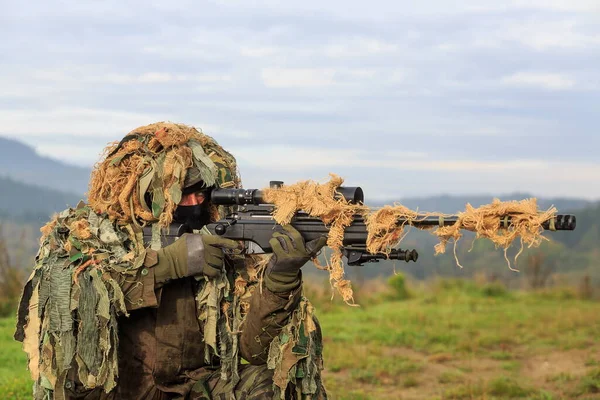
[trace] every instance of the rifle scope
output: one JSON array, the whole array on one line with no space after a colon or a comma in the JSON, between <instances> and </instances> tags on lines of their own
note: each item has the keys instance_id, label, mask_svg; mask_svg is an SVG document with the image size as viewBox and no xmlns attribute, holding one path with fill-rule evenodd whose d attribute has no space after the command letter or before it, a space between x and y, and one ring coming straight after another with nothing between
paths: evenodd
<instances>
[{"instance_id":1,"label":"rifle scope","mask_svg":"<svg viewBox=\"0 0 600 400\"><path fill-rule=\"evenodd\" d=\"M213 204L220 205L255 205L266 204L263 191L259 189L216 189L211 191L210 196L210 200ZM362 189L359 187L338 187L337 191L339 195L351 203L362 203L364 200L364 195Z\"/></svg>"}]
</instances>

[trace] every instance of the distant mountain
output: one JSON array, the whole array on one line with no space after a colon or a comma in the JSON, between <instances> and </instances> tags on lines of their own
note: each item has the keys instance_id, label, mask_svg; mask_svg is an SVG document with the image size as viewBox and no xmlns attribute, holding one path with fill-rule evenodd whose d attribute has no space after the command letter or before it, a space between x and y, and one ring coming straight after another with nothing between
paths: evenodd
<instances>
[{"instance_id":1,"label":"distant mountain","mask_svg":"<svg viewBox=\"0 0 600 400\"><path fill-rule=\"evenodd\" d=\"M69 206L74 207L82 197L75 194L67 193L28 184L17 182L9 178L0 177L0 221L4 219L34 224L39 226L44 224L53 213L63 210Z\"/></svg>"},{"instance_id":2,"label":"distant mountain","mask_svg":"<svg viewBox=\"0 0 600 400\"><path fill-rule=\"evenodd\" d=\"M0 176L8 177L17 182L44 187L54 190L77 194L81 197L87 190L91 170L86 168L69 165L53 159L41 156L33 149L25 144L15 140L0 137ZM0 203L0 207L4 206Z\"/></svg>"}]
</instances>

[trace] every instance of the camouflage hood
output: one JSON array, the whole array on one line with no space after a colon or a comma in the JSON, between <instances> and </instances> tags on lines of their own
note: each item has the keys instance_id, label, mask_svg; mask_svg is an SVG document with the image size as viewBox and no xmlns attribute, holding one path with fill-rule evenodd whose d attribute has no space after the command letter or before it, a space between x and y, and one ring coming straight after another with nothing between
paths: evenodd
<instances>
[{"instance_id":1,"label":"camouflage hood","mask_svg":"<svg viewBox=\"0 0 600 400\"><path fill-rule=\"evenodd\" d=\"M128 134L118 143L112 143L105 150L106 157L96 165L92 173L87 203L98 213L106 213L111 219L124 223L152 224L157 222L163 227L167 227L172 221L174 209L181 199L183 189L203 181L207 187L213 186L221 188L241 187L241 180L238 173L235 158L225 150L211 137L202 133L195 128L180 124L161 122L136 128ZM221 217L227 210L218 210Z\"/></svg>"}]
</instances>

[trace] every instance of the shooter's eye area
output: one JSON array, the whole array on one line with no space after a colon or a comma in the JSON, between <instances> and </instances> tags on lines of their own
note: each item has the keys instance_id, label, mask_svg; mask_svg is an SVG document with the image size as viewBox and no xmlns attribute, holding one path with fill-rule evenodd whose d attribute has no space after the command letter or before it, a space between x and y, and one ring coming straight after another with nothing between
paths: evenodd
<instances>
[{"instance_id":1,"label":"shooter's eye area","mask_svg":"<svg viewBox=\"0 0 600 400\"><path fill-rule=\"evenodd\" d=\"M178 205L181 206L193 206L202 204L206 199L206 194L202 191L198 191L200 192L196 192L183 195L181 200Z\"/></svg>"}]
</instances>

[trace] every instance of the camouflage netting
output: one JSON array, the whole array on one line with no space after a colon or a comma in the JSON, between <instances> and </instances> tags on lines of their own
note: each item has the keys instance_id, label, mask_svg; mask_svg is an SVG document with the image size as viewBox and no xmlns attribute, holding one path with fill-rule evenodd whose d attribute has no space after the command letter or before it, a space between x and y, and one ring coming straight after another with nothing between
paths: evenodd
<instances>
[{"instance_id":1,"label":"camouflage netting","mask_svg":"<svg viewBox=\"0 0 600 400\"><path fill-rule=\"evenodd\" d=\"M205 356L208 364L214 355L220 359L220 378L226 382L231 394L240 379L238 371L240 360L238 345L238 335L243 326L249 307L250 297L261 288L261 276L271 255L246 255L244 268L237 271L236 278L233 284L223 275L219 278L207 281L198 294L196 300L199 318L204 327L205 341ZM267 367L274 371L274 399L286 400L286 395L291 390L295 393L296 399L326 399L326 394L321 378L323 362L321 334L313 307L307 298L302 297L299 306L293 311L292 316L281 332L272 342L269 349Z\"/></svg>"},{"instance_id":2,"label":"camouflage netting","mask_svg":"<svg viewBox=\"0 0 600 400\"><path fill-rule=\"evenodd\" d=\"M344 278L342 244L345 230L352 222L354 215L360 215L364 217L368 235L366 244L368 252L372 254L382 253L387 254L402 241L405 235L405 227L417 222L421 218L437 217L442 221L447 215L439 213L425 213L413 211L402 205L386 206L379 209L372 209L362 204L352 204L337 195L336 189L343 184L343 179L331 173L331 180L323 185L312 181L305 181L275 189L265 189L265 200L275 205L274 219L280 224L289 224L296 212L303 211L314 217L320 218L330 229L327 244L333 252L325 268L329 271L331 284L348 304L353 302L353 293L349 281ZM444 253L449 241L453 239L456 262L460 266L456 253L456 244L462 236L462 229L476 232L476 238L485 238L490 240L498 247L503 249L510 269L510 262L506 256L507 249L518 239L521 244L521 250L515 258L519 256L525 245L532 247L538 246L544 240L542 224L554 217L557 211L554 207L542 212L538 211L536 199L505 202L496 199L490 204L475 208L468 204L465 211L458 214L458 220L452 226L442 226L432 229L432 234L438 237L441 242L435 246L435 254ZM510 218L511 224L505 226L506 218ZM398 220L406 221L399 225ZM318 260L314 263L319 267Z\"/></svg>"},{"instance_id":3,"label":"camouflage netting","mask_svg":"<svg viewBox=\"0 0 600 400\"><path fill-rule=\"evenodd\" d=\"M285 400L286 390L291 383L295 389L295 399L305 399L309 398L320 399L325 397L325 391L320 376L323 369L323 345L321 341L320 327L314 314L314 309L308 299L303 298L297 309L293 312L291 320L283 329L280 335L275 338L271 343L268 356L268 368L274 370L274 398Z\"/></svg>"}]
</instances>

